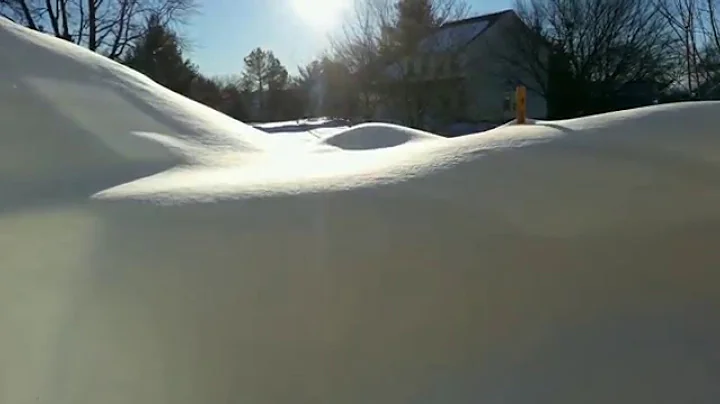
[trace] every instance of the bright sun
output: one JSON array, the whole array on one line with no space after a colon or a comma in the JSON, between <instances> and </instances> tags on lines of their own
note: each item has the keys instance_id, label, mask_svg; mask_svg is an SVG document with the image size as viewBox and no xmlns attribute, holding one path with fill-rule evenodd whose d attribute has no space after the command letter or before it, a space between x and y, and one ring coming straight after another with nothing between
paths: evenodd
<instances>
[{"instance_id":1,"label":"bright sun","mask_svg":"<svg viewBox=\"0 0 720 404\"><path fill-rule=\"evenodd\" d=\"M344 11L348 4L348 0L290 0L298 16L306 23L317 30L326 31L338 23Z\"/></svg>"}]
</instances>

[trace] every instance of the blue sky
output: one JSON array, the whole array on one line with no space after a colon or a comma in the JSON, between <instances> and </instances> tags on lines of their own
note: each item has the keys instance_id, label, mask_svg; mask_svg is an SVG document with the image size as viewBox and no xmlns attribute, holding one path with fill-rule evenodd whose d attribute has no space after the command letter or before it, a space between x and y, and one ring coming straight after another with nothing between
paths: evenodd
<instances>
[{"instance_id":1,"label":"blue sky","mask_svg":"<svg viewBox=\"0 0 720 404\"><path fill-rule=\"evenodd\" d=\"M321 4L340 4L344 1L349 3L353 0L201 0L201 13L192 19L188 34L192 44L189 55L205 74L214 75L239 73L242 69L244 56L257 47L272 50L293 75L299 65L305 65L328 47L328 32L338 28L329 21L337 21L331 13L319 14L310 10L327 10ZM492 12L511 7L513 0L467 0L474 14ZM310 4L305 10L310 11L303 13L301 3Z\"/></svg>"}]
</instances>

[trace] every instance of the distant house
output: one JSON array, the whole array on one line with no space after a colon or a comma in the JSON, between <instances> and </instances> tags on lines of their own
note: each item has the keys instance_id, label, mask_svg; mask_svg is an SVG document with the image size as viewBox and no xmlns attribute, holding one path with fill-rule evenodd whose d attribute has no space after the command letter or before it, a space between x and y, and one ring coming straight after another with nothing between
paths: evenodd
<instances>
[{"instance_id":1,"label":"distant house","mask_svg":"<svg viewBox=\"0 0 720 404\"><path fill-rule=\"evenodd\" d=\"M512 9L500 12L446 23L419 44L417 51L412 57L392 64L385 70L390 86L400 96L393 98L402 100L403 91L407 93L407 105L389 104L383 105L377 118L389 120L406 120L407 116L419 111L423 122L415 122L418 126L436 128L458 122L476 123L490 126L506 122L514 116L514 91L519 83L528 86L527 109L528 115L533 118L544 118L547 113L546 99L533 90L539 88L537 80L509 61L522 59L513 53L517 51L517 35L528 35L530 31ZM539 52L546 58L547 52Z\"/></svg>"}]
</instances>

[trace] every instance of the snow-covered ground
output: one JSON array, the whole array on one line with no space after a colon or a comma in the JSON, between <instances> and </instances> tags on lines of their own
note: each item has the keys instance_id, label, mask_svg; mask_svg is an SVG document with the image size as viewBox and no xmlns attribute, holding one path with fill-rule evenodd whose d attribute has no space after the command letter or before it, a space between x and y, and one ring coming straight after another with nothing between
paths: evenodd
<instances>
[{"instance_id":1,"label":"snow-covered ground","mask_svg":"<svg viewBox=\"0 0 720 404\"><path fill-rule=\"evenodd\" d=\"M395 126L367 124L299 143L246 125L169 91L126 68L60 40L0 20L0 403L93 404L97 403L186 404L231 402L266 403L715 403L720 395L720 359L716 345L720 337L720 182L720 103L691 103L659 106L566 121L505 126L480 134L451 139Z\"/></svg>"}]
</instances>

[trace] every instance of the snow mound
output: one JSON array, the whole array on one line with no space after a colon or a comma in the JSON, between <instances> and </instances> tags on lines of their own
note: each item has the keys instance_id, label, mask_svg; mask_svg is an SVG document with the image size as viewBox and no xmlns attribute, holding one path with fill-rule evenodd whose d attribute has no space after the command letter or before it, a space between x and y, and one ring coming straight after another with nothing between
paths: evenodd
<instances>
[{"instance_id":1,"label":"snow mound","mask_svg":"<svg viewBox=\"0 0 720 404\"><path fill-rule=\"evenodd\" d=\"M3 53L0 63L0 119L4 138L0 153L0 173L52 175L61 170L83 171L113 167L129 162L170 166L190 159L195 160L205 154L256 151L266 148L262 132L164 88L139 73L87 50L44 34L28 30L0 17L0 47ZM172 151L157 142L163 135L175 138ZM159 134L153 138L141 134Z\"/></svg>"},{"instance_id":2,"label":"snow mound","mask_svg":"<svg viewBox=\"0 0 720 404\"><path fill-rule=\"evenodd\" d=\"M321 143L346 150L366 150L381 149L430 140L444 139L440 136L429 133L392 124L372 123L359 125L332 135L323 139Z\"/></svg>"},{"instance_id":3,"label":"snow mound","mask_svg":"<svg viewBox=\"0 0 720 404\"><path fill-rule=\"evenodd\" d=\"M720 102L673 104L564 121L505 126L479 134L449 139L391 125L364 125L299 144L262 132L168 91L139 74L68 43L0 20L0 403L89 404L93 403L190 404L236 401L262 404L319 403L492 402L515 403L648 403L715 402L720 395L716 341L720 340L720 275L720 135Z\"/></svg>"}]
</instances>

